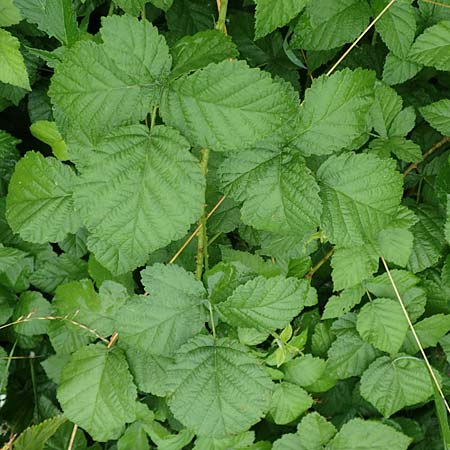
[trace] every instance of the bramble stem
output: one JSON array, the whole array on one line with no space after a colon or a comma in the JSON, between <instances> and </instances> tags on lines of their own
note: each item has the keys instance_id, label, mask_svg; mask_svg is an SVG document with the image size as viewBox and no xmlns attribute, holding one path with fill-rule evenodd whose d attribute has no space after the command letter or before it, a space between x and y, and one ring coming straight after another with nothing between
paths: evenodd
<instances>
[{"instance_id":1,"label":"bramble stem","mask_svg":"<svg viewBox=\"0 0 450 450\"><path fill-rule=\"evenodd\" d=\"M223 32L223 33L227 34L226 26L225 22L226 22L227 9L228 5L228 0L217 0L217 6L219 11L219 15L218 20L216 24L216 29Z\"/></svg>"},{"instance_id":2,"label":"bramble stem","mask_svg":"<svg viewBox=\"0 0 450 450\"><path fill-rule=\"evenodd\" d=\"M332 249L328 251L316 265L312 267L308 273L305 276L306 279L311 279L313 276L328 259L332 256L334 252L334 248L332 248Z\"/></svg>"}]
</instances>

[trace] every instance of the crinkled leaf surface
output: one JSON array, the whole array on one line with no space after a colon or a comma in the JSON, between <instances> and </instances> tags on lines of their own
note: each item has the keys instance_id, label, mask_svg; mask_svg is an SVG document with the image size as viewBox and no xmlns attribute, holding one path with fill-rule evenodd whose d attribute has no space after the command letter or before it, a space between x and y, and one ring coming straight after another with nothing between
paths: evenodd
<instances>
[{"instance_id":1,"label":"crinkled leaf surface","mask_svg":"<svg viewBox=\"0 0 450 450\"><path fill-rule=\"evenodd\" d=\"M267 279L260 276L238 287L228 299L217 306L220 313L226 321L235 326L254 328L271 331L282 328L306 306L314 305L317 301L316 293L308 281L278 276Z\"/></svg>"},{"instance_id":2,"label":"crinkled leaf surface","mask_svg":"<svg viewBox=\"0 0 450 450\"><path fill-rule=\"evenodd\" d=\"M6 217L13 231L19 233L22 238L32 242L42 243L59 241L69 233L75 233L81 225L79 216L74 207L73 200L73 191L76 180L75 172L68 166L51 157L44 158L40 153L28 152L17 164L10 183L6 206Z\"/></svg>"},{"instance_id":3,"label":"crinkled leaf surface","mask_svg":"<svg viewBox=\"0 0 450 450\"><path fill-rule=\"evenodd\" d=\"M295 93L287 83L272 80L269 74L258 69L250 69L244 61L224 61L217 64L213 63L191 75L184 76L172 82L164 92L161 107L161 113L165 123L178 129L192 144L209 148L219 151L236 151L250 146L281 127L297 110L297 101Z\"/></svg>"},{"instance_id":4,"label":"crinkled leaf surface","mask_svg":"<svg viewBox=\"0 0 450 450\"><path fill-rule=\"evenodd\" d=\"M121 338L121 344L128 348L156 355L163 355L168 356L201 330L205 321L205 315L202 303L206 293L202 285L193 275L182 268L174 265L168 266L158 264L147 268L141 273L149 296L134 297L124 305L118 313L117 324L118 331Z\"/></svg>"},{"instance_id":5,"label":"crinkled leaf surface","mask_svg":"<svg viewBox=\"0 0 450 450\"><path fill-rule=\"evenodd\" d=\"M116 439L122 434L125 423L134 421L136 416L136 390L123 353L117 348L108 349L102 344L97 344L84 347L73 353L70 360L64 368L61 375L61 381L57 391L57 396L66 417L86 430L94 439L102 442L112 439Z\"/></svg>"},{"instance_id":6,"label":"crinkled leaf surface","mask_svg":"<svg viewBox=\"0 0 450 450\"><path fill-rule=\"evenodd\" d=\"M368 154L350 154L331 157L322 165L317 173L321 187L321 195L323 203L323 213L322 217L323 229L333 243L343 246L363 245L368 240L374 239L382 229L391 223L398 209L403 192L402 185L402 177L395 169L395 162L391 160L383 160Z\"/></svg>"},{"instance_id":7,"label":"crinkled leaf surface","mask_svg":"<svg viewBox=\"0 0 450 450\"><path fill-rule=\"evenodd\" d=\"M323 155L333 153L350 146L355 139L367 132L367 116L374 99L374 91L375 73L360 69L354 70L345 69L334 73L331 77L323 76L315 79L311 87L306 91L304 102L301 108L301 119L298 131L298 137L293 144L304 154L309 155L314 154Z\"/></svg>"},{"instance_id":8,"label":"crinkled leaf surface","mask_svg":"<svg viewBox=\"0 0 450 450\"><path fill-rule=\"evenodd\" d=\"M281 152L275 148L262 144L256 148L233 155L224 162L220 170L222 184L229 195L237 200L244 202L241 212L243 221L248 224L258 229L280 233L287 233L294 232L302 235L309 231L314 231L319 224L321 211L321 201L318 194L319 188L311 172L306 165L302 157Z\"/></svg>"},{"instance_id":9,"label":"crinkled leaf surface","mask_svg":"<svg viewBox=\"0 0 450 450\"><path fill-rule=\"evenodd\" d=\"M172 240L182 237L187 231L190 224L200 216L205 182L197 162L190 152L188 142L174 130L163 126L156 127L150 132L142 125L119 128L99 142L96 149L89 156L89 167L83 170L75 195L76 204L91 234L88 239L88 246L94 253L98 261L113 273L124 273L144 263L149 253L168 244Z\"/></svg>"},{"instance_id":10,"label":"crinkled leaf surface","mask_svg":"<svg viewBox=\"0 0 450 450\"><path fill-rule=\"evenodd\" d=\"M361 378L361 384L360 391L362 396L371 403L386 417L388 417L406 406L410 406L428 400L433 394L433 389L430 377L424 362L413 357L407 356L400 356L394 359L385 356L380 358L373 362L365 372Z\"/></svg>"},{"instance_id":11,"label":"crinkled leaf surface","mask_svg":"<svg viewBox=\"0 0 450 450\"><path fill-rule=\"evenodd\" d=\"M127 123L137 122L143 119L151 109L158 102L162 86L171 66L171 58L165 40L149 22L143 21L125 15L105 18L102 22L101 34L103 39L103 45L92 42L80 42L64 54L63 60L57 67L53 77L49 93L53 102L68 118L85 126L89 129L99 130Z\"/></svg>"},{"instance_id":12,"label":"crinkled leaf surface","mask_svg":"<svg viewBox=\"0 0 450 450\"><path fill-rule=\"evenodd\" d=\"M214 339L210 336L197 336L182 347L177 354L176 361L169 371L168 382L171 386L172 393L169 399L169 405L175 417L188 428L193 430L200 436L220 437L245 431L260 419L263 414L269 409L272 390L272 382L255 357L248 353L245 347L235 341L228 339Z\"/></svg>"}]
</instances>

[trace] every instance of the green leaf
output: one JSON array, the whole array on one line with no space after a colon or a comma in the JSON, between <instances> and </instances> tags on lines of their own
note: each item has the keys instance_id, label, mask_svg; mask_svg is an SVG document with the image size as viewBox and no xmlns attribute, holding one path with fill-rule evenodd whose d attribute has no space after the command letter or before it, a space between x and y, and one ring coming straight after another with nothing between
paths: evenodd
<instances>
[{"instance_id":1,"label":"green leaf","mask_svg":"<svg viewBox=\"0 0 450 450\"><path fill-rule=\"evenodd\" d=\"M175 43L171 49L171 53L173 60L173 65L171 73L171 77L175 77L204 67L211 63L218 63L229 58L236 58L239 53L231 38L218 30L206 30L197 33L192 36L186 36Z\"/></svg>"},{"instance_id":2,"label":"green leaf","mask_svg":"<svg viewBox=\"0 0 450 450\"><path fill-rule=\"evenodd\" d=\"M380 250L380 254L385 257L386 260L395 264L401 267L405 267L407 264L412 252L414 238L412 233L408 230L403 228L388 228L380 232L378 236L378 242Z\"/></svg>"},{"instance_id":3,"label":"green leaf","mask_svg":"<svg viewBox=\"0 0 450 450\"><path fill-rule=\"evenodd\" d=\"M11 85L20 87L27 90L31 90L27 70L24 61L24 59L20 51L20 44L19 40L6 30L0 29L0 59L1 63L0 70L0 82L11 84Z\"/></svg>"},{"instance_id":4,"label":"green leaf","mask_svg":"<svg viewBox=\"0 0 450 450\"><path fill-rule=\"evenodd\" d=\"M395 169L396 165L393 160L382 160L377 157L366 154L351 154L330 157L319 169L317 174L321 185L321 195L323 203L323 209L322 220L323 228L330 241L338 245L346 247L361 245L376 238L379 232L392 222L397 213L403 193L403 177ZM379 183L382 178L384 183Z\"/></svg>"},{"instance_id":5,"label":"green leaf","mask_svg":"<svg viewBox=\"0 0 450 450\"><path fill-rule=\"evenodd\" d=\"M277 0L275 3L271 0L256 0L256 17L255 40L260 38L270 33L276 29L287 24L300 13L307 4L307 0Z\"/></svg>"},{"instance_id":6,"label":"green leaf","mask_svg":"<svg viewBox=\"0 0 450 450\"><path fill-rule=\"evenodd\" d=\"M120 274L131 270L145 262L149 253L168 244L175 239L181 238L201 213L205 182L196 159L190 154L188 142L174 130L163 126L154 127L150 132L143 126L137 125L117 129L99 142L95 149L89 153L89 165L83 172L75 194L76 204L91 234L88 239L88 247L94 253L97 260L114 274Z\"/></svg>"},{"instance_id":7,"label":"green leaf","mask_svg":"<svg viewBox=\"0 0 450 450\"><path fill-rule=\"evenodd\" d=\"M354 70L344 69L328 77L322 76L314 80L311 87L307 89L301 111L301 121L297 132L298 137L293 144L304 154L309 155L313 154L324 155L337 152L343 148L350 147L354 140L368 132L367 125L367 116L374 100L374 91L375 73L360 69Z\"/></svg>"},{"instance_id":8,"label":"green leaf","mask_svg":"<svg viewBox=\"0 0 450 450\"><path fill-rule=\"evenodd\" d=\"M136 17L139 16L146 3L150 2L148 1L150 0L114 0L114 3L120 8L127 13Z\"/></svg>"},{"instance_id":9,"label":"green leaf","mask_svg":"<svg viewBox=\"0 0 450 450\"><path fill-rule=\"evenodd\" d=\"M337 2L333 0L316 0L313 2L308 2L306 13L302 14L295 28L291 46L308 50L327 50L337 48L348 42L352 42L368 25L371 14L371 10L366 0L341 0Z\"/></svg>"},{"instance_id":10,"label":"green leaf","mask_svg":"<svg viewBox=\"0 0 450 450\"><path fill-rule=\"evenodd\" d=\"M339 296L331 296L326 303L322 318L324 320L333 318L337 318L342 316L348 312L361 301L362 297L364 294L364 289L362 285L356 285L351 288L344 289Z\"/></svg>"},{"instance_id":11,"label":"green leaf","mask_svg":"<svg viewBox=\"0 0 450 450\"><path fill-rule=\"evenodd\" d=\"M401 307L399 303L391 299L385 298L377 298L364 306L359 312L356 326L358 332L365 341L371 344L380 350L393 354L397 353L405 339L408 328L408 324Z\"/></svg>"},{"instance_id":12,"label":"green leaf","mask_svg":"<svg viewBox=\"0 0 450 450\"><path fill-rule=\"evenodd\" d=\"M439 70L450 70L450 21L442 21L426 29L422 34L418 36L411 49L409 56L413 62L434 67Z\"/></svg>"},{"instance_id":13,"label":"green leaf","mask_svg":"<svg viewBox=\"0 0 450 450\"><path fill-rule=\"evenodd\" d=\"M420 71L422 66L413 62L408 59L404 59L400 58L393 53L389 53L386 58L383 70L383 81L390 85L394 85L402 83L412 78Z\"/></svg>"},{"instance_id":14,"label":"green leaf","mask_svg":"<svg viewBox=\"0 0 450 450\"><path fill-rule=\"evenodd\" d=\"M273 392L272 401L269 412L275 423L279 425L287 424L293 421L307 410L313 405L313 400L309 394L300 387L294 384L283 382L277 384Z\"/></svg>"},{"instance_id":15,"label":"green leaf","mask_svg":"<svg viewBox=\"0 0 450 450\"><path fill-rule=\"evenodd\" d=\"M21 294L13 315L13 322L21 318L30 318L30 320L16 325L14 327L15 332L27 336L39 335L47 333L48 321L41 319L50 315L52 310L50 303L45 299L41 293L32 291L28 291Z\"/></svg>"},{"instance_id":16,"label":"green leaf","mask_svg":"<svg viewBox=\"0 0 450 450\"><path fill-rule=\"evenodd\" d=\"M87 236L87 230L84 228L80 228L76 233L72 234L68 234L62 241L58 242L58 246L65 252L70 255L75 257L80 258L86 255L88 251L86 246Z\"/></svg>"},{"instance_id":17,"label":"green leaf","mask_svg":"<svg viewBox=\"0 0 450 450\"><path fill-rule=\"evenodd\" d=\"M173 81L163 94L161 106L161 114L166 124L179 129L181 133L187 137L192 144L220 151L235 151L249 147L272 133L283 125L297 110L296 94L287 83L272 80L269 74L258 69L250 69L244 61L224 61L217 64L210 64L201 70Z\"/></svg>"},{"instance_id":18,"label":"green leaf","mask_svg":"<svg viewBox=\"0 0 450 450\"><path fill-rule=\"evenodd\" d=\"M435 347L440 339L450 331L450 315L438 314L428 317L414 324L414 328L421 344L422 348ZM414 354L420 351L411 330L409 330L404 344L404 348L407 353Z\"/></svg>"},{"instance_id":19,"label":"green leaf","mask_svg":"<svg viewBox=\"0 0 450 450\"><path fill-rule=\"evenodd\" d=\"M59 415L46 420L36 425L26 428L17 438L14 443L14 450L43 450L44 446L50 437L54 435L61 425L65 423L68 419L63 415Z\"/></svg>"},{"instance_id":20,"label":"green leaf","mask_svg":"<svg viewBox=\"0 0 450 450\"><path fill-rule=\"evenodd\" d=\"M17 24L21 21L22 18L20 12L15 5L12 0L0 0L0 27L6 27Z\"/></svg>"},{"instance_id":21,"label":"green leaf","mask_svg":"<svg viewBox=\"0 0 450 450\"><path fill-rule=\"evenodd\" d=\"M437 263L440 258L445 245L444 230L444 219L439 210L435 207L425 205L414 210L419 220L411 229L414 236L414 240L412 252L409 259L408 268L415 273L420 272L427 268L432 266Z\"/></svg>"},{"instance_id":22,"label":"green leaf","mask_svg":"<svg viewBox=\"0 0 450 450\"><path fill-rule=\"evenodd\" d=\"M307 353L306 355L298 357L282 365L282 369L285 375L285 380L303 387L311 385L321 377L325 370L325 360L313 356Z\"/></svg>"},{"instance_id":23,"label":"green leaf","mask_svg":"<svg viewBox=\"0 0 450 450\"><path fill-rule=\"evenodd\" d=\"M253 150L241 152L228 158L222 165L219 172L224 190L235 200L244 202L241 212L243 222L261 230L271 231L280 234L293 232L302 235L317 228L320 220L321 206L321 201L318 194L319 189L313 176L301 156L284 153L268 145L261 144Z\"/></svg>"},{"instance_id":24,"label":"green leaf","mask_svg":"<svg viewBox=\"0 0 450 450\"><path fill-rule=\"evenodd\" d=\"M365 342L355 333L345 333L337 338L332 344L328 352L327 369L331 374L339 379L345 379L350 377L359 376L364 372L369 365L380 354L369 343Z\"/></svg>"},{"instance_id":25,"label":"green leaf","mask_svg":"<svg viewBox=\"0 0 450 450\"><path fill-rule=\"evenodd\" d=\"M117 319L117 327L121 340L121 345L145 353L168 356L172 353L189 339L201 331L205 321L205 312L202 304L206 293L201 283L190 273L175 265L165 266L160 263L142 270L143 283L149 293L149 297L135 296L120 309Z\"/></svg>"},{"instance_id":26,"label":"green leaf","mask_svg":"<svg viewBox=\"0 0 450 450\"><path fill-rule=\"evenodd\" d=\"M420 107L420 111L423 117L429 122L432 127L436 129L442 134L446 136L450 135L450 99L443 99L441 100L421 108Z\"/></svg>"},{"instance_id":27,"label":"green leaf","mask_svg":"<svg viewBox=\"0 0 450 450\"><path fill-rule=\"evenodd\" d=\"M19 9L25 19L30 22L37 24L39 29L47 33L50 37L54 37L60 41L63 45L70 46L74 44L79 38L79 33L76 14L71 0L14 0L14 2Z\"/></svg>"},{"instance_id":28,"label":"green leaf","mask_svg":"<svg viewBox=\"0 0 450 450\"><path fill-rule=\"evenodd\" d=\"M351 420L345 424L328 445L326 450L383 450L387 449L394 450L406 450L411 442L411 438L389 426L378 422L371 421L367 421L357 418Z\"/></svg>"},{"instance_id":29,"label":"green leaf","mask_svg":"<svg viewBox=\"0 0 450 450\"><path fill-rule=\"evenodd\" d=\"M107 127L111 128L127 123L135 123L145 118L148 112L158 103L162 85L167 77L171 63L169 51L164 39L148 21L142 21L126 15L103 18L101 32L103 44L96 44L92 42L81 42L65 52L62 62L58 65L52 78L49 94L54 104L72 121L84 126L88 129L101 130Z\"/></svg>"},{"instance_id":30,"label":"green leaf","mask_svg":"<svg viewBox=\"0 0 450 450\"><path fill-rule=\"evenodd\" d=\"M81 348L72 355L70 360L63 370L61 376L61 381L57 391L57 396L66 417L86 430L95 440L103 442L112 439L116 439L122 434L125 423L134 421L136 412L136 389L134 385L123 353L117 348L107 349L102 343Z\"/></svg>"},{"instance_id":31,"label":"green leaf","mask_svg":"<svg viewBox=\"0 0 450 450\"><path fill-rule=\"evenodd\" d=\"M313 412L305 416L298 425L297 430L297 434L300 438L301 444L306 450L321 450L330 440L336 434L336 429L332 423L327 421L326 419L316 412Z\"/></svg>"},{"instance_id":32,"label":"green leaf","mask_svg":"<svg viewBox=\"0 0 450 450\"><path fill-rule=\"evenodd\" d=\"M3 247L0 243L0 284L16 292L19 292L28 289L30 284L29 279L34 267L33 259L31 256L24 252L15 248L7 247Z\"/></svg>"},{"instance_id":33,"label":"green leaf","mask_svg":"<svg viewBox=\"0 0 450 450\"><path fill-rule=\"evenodd\" d=\"M409 356L400 356L393 360L386 356L375 360L364 373L361 378L361 385L360 390L362 397L374 405L381 413L384 417L388 417L405 407L409 406L429 400L433 394L433 389L428 371L423 361Z\"/></svg>"},{"instance_id":34,"label":"green leaf","mask_svg":"<svg viewBox=\"0 0 450 450\"><path fill-rule=\"evenodd\" d=\"M79 280L88 277L87 266L86 262L80 259L67 254L63 254L49 258L39 265L30 278L31 283L36 287L41 290L48 293L53 293L58 286L64 283L74 280Z\"/></svg>"},{"instance_id":35,"label":"green leaf","mask_svg":"<svg viewBox=\"0 0 450 450\"><path fill-rule=\"evenodd\" d=\"M377 249L373 245L367 244L362 246L347 248L339 248L335 250L331 261L332 271L332 275L334 290L339 291L354 286L371 277L372 274L378 270L378 264L379 258Z\"/></svg>"},{"instance_id":36,"label":"green leaf","mask_svg":"<svg viewBox=\"0 0 450 450\"><path fill-rule=\"evenodd\" d=\"M196 439L195 444L193 450L227 450L231 448L233 449L240 450L249 449L255 438L253 430L248 432L242 433L235 436L231 436L226 438L218 439L211 438L205 437L200 437Z\"/></svg>"},{"instance_id":37,"label":"green leaf","mask_svg":"<svg viewBox=\"0 0 450 450\"><path fill-rule=\"evenodd\" d=\"M144 427L141 423L135 422L128 427L125 432L120 438L117 442L117 450L149 450L148 438Z\"/></svg>"},{"instance_id":38,"label":"green leaf","mask_svg":"<svg viewBox=\"0 0 450 450\"><path fill-rule=\"evenodd\" d=\"M50 146L55 157L61 161L64 161L70 159L67 151L67 147L64 141L57 128L56 123L44 120L34 122L30 127L30 130L33 136Z\"/></svg>"},{"instance_id":39,"label":"green leaf","mask_svg":"<svg viewBox=\"0 0 450 450\"><path fill-rule=\"evenodd\" d=\"M311 287L309 281L278 276L269 279L258 277L237 288L229 298L216 307L227 322L235 326L254 328L264 331L272 331L283 328L306 306L317 304L317 298L315 290Z\"/></svg>"},{"instance_id":40,"label":"green leaf","mask_svg":"<svg viewBox=\"0 0 450 450\"><path fill-rule=\"evenodd\" d=\"M175 417L187 427L195 431L199 436L220 437L245 431L260 419L263 414L269 409L272 389L272 382L255 357L249 354L245 347L230 339L214 339L209 336L197 336L179 350L175 364L171 367L168 378L172 391L169 401L169 405Z\"/></svg>"},{"instance_id":41,"label":"green leaf","mask_svg":"<svg viewBox=\"0 0 450 450\"><path fill-rule=\"evenodd\" d=\"M80 218L74 207L72 194L76 180L75 172L68 166L51 157L44 158L41 154L34 152L28 152L17 164L10 183L6 206L6 218L13 231L20 234L23 239L33 242L41 243L58 241L64 238L67 234L76 232L80 226Z\"/></svg>"},{"instance_id":42,"label":"green leaf","mask_svg":"<svg viewBox=\"0 0 450 450\"><path fill-rule=\"evenodd\" d=\"M214 27L214 18L217 13L217 7L215 2L202 0L176 0L168 11L166 16L169 30L178 36L190 35L200 31Z\"/></svg>"},{"instance_id":43,"label":"green leaf","mask_svg":"<svg viewBox=\"0 0 450 450\"><path fill-rule=\"evenodd\" d=\"M0 130L0 195L6 195L7 185L13 172L16 163L20 156L18 151L16 147L21 141L17 139L8 133L4 131Z\"/></svg>"},{"instance_id":44,"label":"green leaf","mask_svg":"<svg viewBox=\"0 0 450 450\"><path fill-rule=\"evenodd\" d=\"M401 58L407 58L411 46L414 40L416 31L416 10L411 4L411 0L396 0L377 22L375 28L387 46L393 53ZM374 12L375 16L388 4L388 0L372 0L372 5Z\"/></svg>"}]
</instances>

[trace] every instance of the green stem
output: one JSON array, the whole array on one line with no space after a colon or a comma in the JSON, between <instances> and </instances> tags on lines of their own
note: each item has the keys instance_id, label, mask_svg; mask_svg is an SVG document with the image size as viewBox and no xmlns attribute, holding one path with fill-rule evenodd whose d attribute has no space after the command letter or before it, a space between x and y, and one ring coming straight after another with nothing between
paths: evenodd
<instances>
[{"instance_id":1,"label":"green stem","mask_svg":"<svg viewBox=\"0 0 450 450\"><path fill-rule=\"evenodd\" d=\"M206 226L207 220L206 203L203 203L202 214L199 223L201 227L198 234L198 239L196 259L196 270L195 275L198 280L201 280L204 268L208 266L207 231ZM203 148L201 151L200 168L203 175L206 179L208 171L209 149ZM206 195L206 188L205 193Z\"/></svg>"},{"instance_id":2,"label":"green stem","mask_svg":"<svg viewBox=\"0 0 450 450\"><path fill-rule=\"evenodd\" d=\"M310 270L305 276L305 278L310 279L313 277L313 276L328 259L333 255L334 249L333 247L332 249L328 251L322 259L313 267Z\"/></svg>"},{"instance_id":3,"label":"green stem","mask_svg":"<svg viewBox=\"0 0 450 450\"><path fill-rule=\"evenodd\" d=\"M209 312L210 316L211 328L214 340L215 338L216 340L216 332L214 318L212 307L211 303L208 301Z\"/></svg>"},{"instance_id":4,"label":"green stem","mask_svg":"<svg viewBox=\"0 0 450 450\"><path fill-rule=\"evenodd\" d=\"M113 0L111 0L111 2L109 7L108 14L106 15L110 16L113 15L115 9L115 5Z\"/></svg>"},{"instance_id":5,"label":"green stem","mask_svg":"<svg viewBox=\"0 0 450 450\"><path fill-rule=\"evenodd\" d=\"M33 392L35 407L37 423L41 422L40 421L39 406L38 401L37 388L35 372L34 364L34 360L32 357L29 361L30 367L31 377Z\"/></svg>"},{"instance_id":6,"label":"green stem","mask_svg":"<svg viewBox=\"0 0 450 450\"><path fill-rule=\"evenodd\" d=\"M216 29L226 34L226 24L225 26L227 12L228 2L228 0L221 0L220 3L220 7L218 20L216 24Z\"/></svg>"},{"instance_id":7,"label":"green stem","mask_svg":"<svg viewBox=\"0 0 450 450\"><path fill-rule=\"evenodd\" d=\"M142 8L141 13L141 18L142 20L146 20L146 9L145 4Z\"/></svg>"},{"instance_id":8,"label":"green stem","mask_svg":"<svg viewBox=\"0 0 450 450\"><path fill-rule=\"evenodd\" d=\"M153 129L155 125L156 120L156 116L158 108L159 107L155 106L152 111L151 116L150 130L151 129Z\"/></svg>"}]
</instances>

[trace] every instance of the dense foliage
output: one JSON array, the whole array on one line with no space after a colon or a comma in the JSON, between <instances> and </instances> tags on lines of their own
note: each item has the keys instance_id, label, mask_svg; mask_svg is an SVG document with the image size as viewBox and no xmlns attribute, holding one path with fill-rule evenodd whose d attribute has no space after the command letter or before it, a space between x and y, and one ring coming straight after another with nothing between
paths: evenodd
<instances>
[{"instance_id":1,"label":"dense foliage","mask_svg":"<svg viewBox=\"0 0 450 450\"><path fill-rule=\"evenodd\" d=\"M25 0L0 0L0 414L3 449L28 450L239 450L393 450L450 448L450 432L443 394L450 393L450 98L450 0L232 0Z\"/></svg>"}]
</instances>

